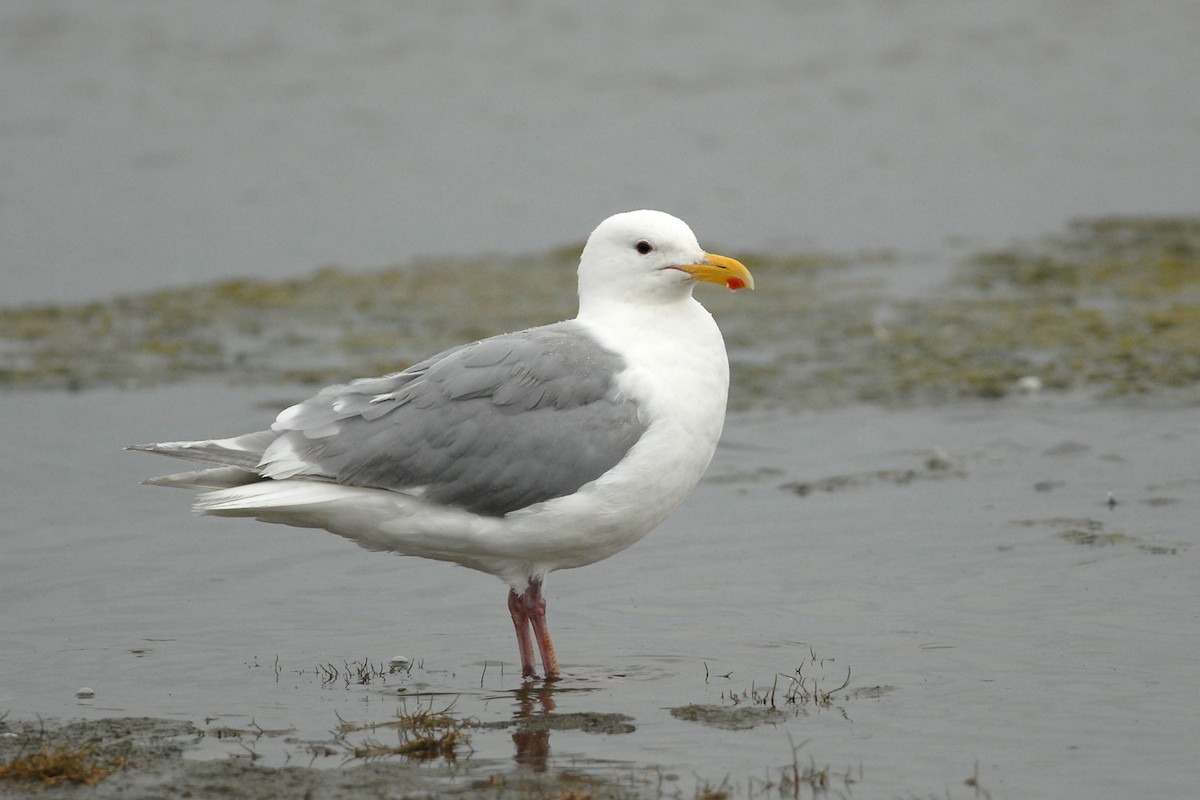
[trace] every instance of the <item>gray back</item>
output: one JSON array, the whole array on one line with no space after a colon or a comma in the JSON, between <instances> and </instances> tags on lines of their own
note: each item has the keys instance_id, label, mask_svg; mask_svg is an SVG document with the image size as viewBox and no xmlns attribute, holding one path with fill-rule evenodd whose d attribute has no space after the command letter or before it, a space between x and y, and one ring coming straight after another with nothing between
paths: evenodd
<instances>
[{"instance_id":1,"label":"gray back","mask_svg":"<svg viewBox=\"0 0 1200 800\"><path fill-rule=\"evenodd\" d=\"M423 488L425 499L487 515L501 515L538 502L570 494L615 466L646 430L633 400L616 395L615 377L624 367L621 357L599 346L573 320L483 340L447 351L395 375L329 388L285 413L276 424L295 451L324 477L344 484L398 490Z\"/></svg>"}]
</instances>

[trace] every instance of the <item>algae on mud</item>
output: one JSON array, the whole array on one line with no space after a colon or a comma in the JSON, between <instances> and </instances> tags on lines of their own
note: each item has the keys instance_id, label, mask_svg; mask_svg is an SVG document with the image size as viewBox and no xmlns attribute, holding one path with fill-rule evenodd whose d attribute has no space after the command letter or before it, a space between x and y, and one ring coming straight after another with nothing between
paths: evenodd
<instances>
[{"instance_id":1,"label":"algae on mud","mask_svg":"<svg viewBox=\"0 0 1200 800\"><path fill-rule=\"evenodd\" d=\"M958 263L952 281L918 297L896 298L887 288L888 275L900 259L873 254L844 257L736 254L753 267L760 284L751 307L730 305L720 292L701 292L701 299L721 321L733 367L730 407L812 408L850 402L895 403L1000 397L1018 391L1020 383L1056 390L1083 388L1109 397L1200 383L1200 219L1103 219L1074 223L1065 233L1025 246L976 255ZM277 283L243 280L161 291L78 305L0 309L0 388L28 389L136 386L203 378L239 383L294 382L321 384L398 370L440 349L485 336L572 316L577 248L563 248L536 256L424 261L371 273L326 268L307 278Z\"/></svg>"},{"instance_id":2,"label":"algae on mud","mask_svg":"<svg viewBox=\"0 0 1200 800\"><path fill-rule=\"evenodd\" d=\"M1046 388L1092 388L1106 397L1142 393L1158 388L1193 387L1200 379L1200 219L1109 219L1074 222L1064 235L1044 239L1033 246L982 254L966 261L955 287L962 294L933 303L912 304L887 338L896 343L890 357L899 393L998 396L1012 392L1021 378L1032 375Z\"/></svg>"},{"instance_id":3,"label":"algae on mud","mask_svg":"<svg viewBox=\"0 0 1200 800\"><path fill-rule=\"evenodd\" d=\"M85 785L93 788L116 774L166 760L180 759L187 741L201 734L190 723L142 718L116 718L56 725L39 722L8 723L0 717L0 794L9 789L20 791L36 788L43 795L48 787Z\"/></svg>"}]
</instances>

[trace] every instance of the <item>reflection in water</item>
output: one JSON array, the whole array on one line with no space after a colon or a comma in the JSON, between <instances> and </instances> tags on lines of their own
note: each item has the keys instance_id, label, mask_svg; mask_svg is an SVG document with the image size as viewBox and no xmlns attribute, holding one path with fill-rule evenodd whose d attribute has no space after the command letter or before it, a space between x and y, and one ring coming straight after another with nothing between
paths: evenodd
<instances>
[{"instance_id":1,"label":"reflection in water","mask_svg":"<svg viewBox=\"0 0 1200 800\"><path fill-rule=\"evenodd\" d=\"M512 735L516 750L514 758L519 765L540 773L547 771L550 758L550 746L549 739L551 730L567 730L595 734L612 735L633 733L636 729L632 718L624 714L592 711L557 711L557 704L566 692L577 693L591 693L595 688L565 688L560 684L530 683L514 691L516 709L512 721L507 724L516 728Z\"/></svg>"},{"instance_id":2,"label":"reflection in water","mask_svg":"<svg viewBox=\"0 0 1200 800\"><path fill-rule=\"evenodd\" d=\"M550 730L548 726L523 724L523 722L537 716L547 716L556 709L553 684L531 683L523 686L515 692L517 707L514 718L517 722L517 729L512 735L516 750L514 758L518 764L529 767L538 772L546 771L550 748L549 740Z\"/></svg>"}]
</instances>

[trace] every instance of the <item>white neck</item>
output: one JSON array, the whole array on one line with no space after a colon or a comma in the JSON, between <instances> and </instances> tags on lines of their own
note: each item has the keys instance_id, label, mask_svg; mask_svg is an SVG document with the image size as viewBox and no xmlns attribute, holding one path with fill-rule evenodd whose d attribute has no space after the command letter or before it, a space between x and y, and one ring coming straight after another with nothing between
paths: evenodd
<instances>
[{"instance_id":1,"label":"white neck","mask_svg":"<svg viewBox=\"0 0 1200 800\"><path fill-rule=\"evenodd\" d=\"M647 400L646 410L654 417L658 403L671 403L673 415L685 424L704 419L716 422L716 430L703 432L704 438L719 436L728 393L728 362L723 340L712 315L688 294L676 302L656 303L598 302L581 305L578 321L589 329L604 345L624 356L633 369L626 388L640 400L653 394L654 400ZM642 392L653 384L653 392Z\"/></svg>"}]
</instances>

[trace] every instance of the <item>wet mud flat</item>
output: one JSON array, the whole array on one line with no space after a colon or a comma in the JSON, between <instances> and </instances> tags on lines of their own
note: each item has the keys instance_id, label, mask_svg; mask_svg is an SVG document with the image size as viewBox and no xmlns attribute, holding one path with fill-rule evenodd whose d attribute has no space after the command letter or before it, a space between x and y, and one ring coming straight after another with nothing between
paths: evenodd
<instances>
[{"instance_id":1,"label":"wet mud flat","mask_svg":"<svg viewBox=\"0 0 1200 800\"><path fill-rule=\"evenodd\" d=\"M1160 388L1194 389L1200 371L1200 219L1102 219L1077 222L1064 232L1004 250L949 258L889 253L771 255L735 252L761 279L762 289L749 298L705 291L703 300L720 322L729 348L732 368L731 408L809 409L852 402L899 404L1002 397L1032 389L1084 389L1106 397L1145 393ZM437 350L484 336L570 317L574 312L574 272L579 246L529 256L421 261L371 273L327 268L306 279L277 283L239 281L141 294L86 304L0 309L0 389L80 389L108 386L134 388L202 378L235 384L304 383L316 386L401 369Z\"/></svg>"},{"instance_id":2,"label":"wet mud flat","mask_svg":"<svg viewBox=\"0 0 1200 800\"><path fill-rule=\"evenodd\" d=\"M612 735L635 730L624 715L582 713L536 716L516 725L452 722L453 728L512 729L521 767L458 764L456 750L468 740L464 734L448 749L443 745L412 747L379 744L351 745L344 739L305 743L315 759L320 754L341 756L340 768L260 765L249 746L243 754L221 759L186 759L183 755L208 733L187 722L166 719L121 717L69 723L0 723L0 796L75 797L82 793L95 798L229 797L238 798L343 797L438 797L485 796L500 798L676 797L684 795L677 775L660 771L651 779L636 769L618 777L598 769L547 768L548 731L582 730ZM761 704L756 697L753 706L687 706L672 710L672 715L721 729L740 730L780 723L796 714ZM839 772L797 759L777 769L774 781L766 776L759 788L790 796L827 791L831 784L849 787L857 781L849 771ZM704 782L688 789L695 797L727 797L735 793L734 786ZM225 731L225 737L282 736L283 731ZM422 745L414 737L407 744Z\"/></svg>"},{"instance_id":3,"label":"wet mud flat","mask_svg":"<svg viewBox=\"0 0 1200 800\"><path fill-rule=\"evenodd\" d=\"M487 262L413 264L384 273L327 272L299 284L224 284L73 307L4 310L5 391L0 398L15 458L1 467L9 493L0 601L5 610L0 675L0 797L387 797L484 795L504 798L850 796L1185 796L1195 782L1197 620L1197 461L1198 223L1182 220L1101 220L1022 247L934 264L894 254L746 259L761 287L754 295L705 294L731 345L735 407L708 477L680 511L636 548L588 569L554 574L547 587L566 679L550 686L520 682L500 584L463 570L367 553L320 532L188 516L186 494L136 485L163 465L119 451L128 442L245 430L321 383L403 365L446 343L570 314L570 270L568 253L542 255L543 279L503 288L503 303L473 298L471 274Z\"/></svg>"},{"instance_id":4,"label":"wet mud flat","mask_svg":"<svg viewBox=\"0 0 1200 800\"><path fill-rule=\"evenodd\" d=\"M86 786L86 797L107 798L221 797L240 798L357 797L456 797L483 791L494 797L527 797L534 796L520 781L510 788L503 780L453 781L454 770L445 765L431 767L418 761L376 759L352 769L313 769L300 766L272 768L256 765L250 757L219 760L185 760L182 755L189 742L205 735L189 723L154 718L114 718L49 727L39 724L7 725L0 733L0 752L10 773L25 762L33 762L28 775L18 775L0 784L0 796L78 797ZM587 780L564 778L561 787L586 786Z\"/></svg>"}]
</instances>

